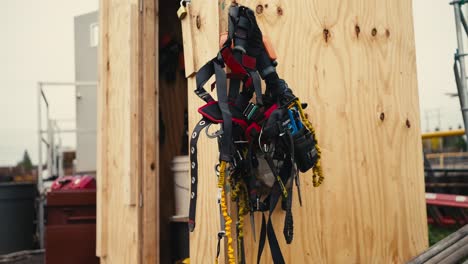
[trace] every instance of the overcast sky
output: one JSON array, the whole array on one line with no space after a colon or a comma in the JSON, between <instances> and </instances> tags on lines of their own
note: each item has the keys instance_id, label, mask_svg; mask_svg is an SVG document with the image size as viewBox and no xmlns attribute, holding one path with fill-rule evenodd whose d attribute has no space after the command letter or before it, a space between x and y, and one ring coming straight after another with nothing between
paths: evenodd
<instances>
[{"instance_id":1,"label":"overcast sky","mask_svg":"<svg viewBox=\"0 0 468 264\"><path fill-rule=\"evenodd\" d=\"M0 51L0 166L15 164L21 157L24 150L28 149L33 161L37 162L37 81L74 81L74 17L83 14L97 10L99 0L0 0L0 30L1 34ZM55 107L50 110L53 116L59 118L74 118L74 90L69 87L49 88L46 92Z\"/></svg>"},{"instance_id":2,"label":"overcast sky","mask_svg":"<svg viewBox=\"0 0 468 264\"><path fill-rule=\"evenodd\" d=\"M37 161L37 121L36 82L41 81L74 81L74 46L73 17L79 15L98 10L98 0L0 0L0 29L1 34L0 53L0 166L15 164L21 157L23 150L28 150L34 162ZM444 129L462 124L458 98L449 98L445 93L456 92L452 69L456 40L452 7L445 0L413 0L413 4L416 38L416 47L422 123L423 132L428 126L430 130L439 125L438 113L440 112L440 125ZM48 89L47 93L53 103L52 115L56 118L74 118L74 104L73 89L64 87L59 89L55 88ZM429 124L424 118L429 115ZM69 137L67 142L73 142Z\"/></svg>"}]
</instances>

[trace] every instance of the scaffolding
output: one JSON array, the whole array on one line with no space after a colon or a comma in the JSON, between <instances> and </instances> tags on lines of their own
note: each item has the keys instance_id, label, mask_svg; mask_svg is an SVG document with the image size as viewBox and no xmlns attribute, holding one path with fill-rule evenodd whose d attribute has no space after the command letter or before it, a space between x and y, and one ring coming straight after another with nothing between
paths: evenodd
<instances>
[{"instance_id":1,"label":"scaffolding","mask_svg":"<svg viewBox=\"0 0 468 264\"><path fill-rule=\"evenodd\" d=\"M39 240L40 248L44 248L44 208L46 193L43 180L43 153L42 148L44 144L47 150L46 161L47 166L48 178L55 176L61 177L64 176L63 165L63 157L62 144L60 135L64 133L79 133L78 129L69 129L65 130L61 129L58 123L59 120L53 119L51 118L49 109L49 102L44 90L45 87L61 87L66 86L70 87L85 86L96 86L97 82L38 82L37 89L38 137L38 155L37 178L37 188L39 195L37 213L37 231ZM42 123L42 105L45 105L46 128L43 130Z\"/></svg>"},{"instance_id":2,"label":"scaffolding","mask_svg":"<svg viewBox=\"0 0 468 264\"><path fill-rule=\"evenodd\" d=\"M468 35L468 28L466 20L462 9L464 4L468 3L468 0L456 0L449 3L454 6L455 21L457 40L457 49L455 54L454 71L457 88L460 102L461 108L465 129L465 133L468 139L468 92L466 70L465 57L468 55L465 51L465 46L466 39Z\"/></svg>"}]
</instances>

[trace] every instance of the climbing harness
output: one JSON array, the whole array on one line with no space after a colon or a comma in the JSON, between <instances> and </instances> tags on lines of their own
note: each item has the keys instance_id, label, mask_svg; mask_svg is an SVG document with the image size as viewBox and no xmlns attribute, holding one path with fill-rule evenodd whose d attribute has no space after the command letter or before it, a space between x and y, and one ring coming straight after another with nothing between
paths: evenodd
<instances>
[{"instance_id":1,"label":"climbing harness","mask_svg":"<svg viewBox=\"0 0 468 264\"><path fill-rule=\"evenodd\" d=\"M224 237L227 241L227 258L229 263L245 263L244 238L244 216L249 214L254 239L256 239L254 217L255 212L262 212L262 223L260 231L257 263L259 263L267 238L274 264L285 263L273 227L271 215L280 200L282 209L286 212L283 232L286 242L290 244L293 238L293 225L292 202L293 184L297 188L300 206L302 205L299 172L313 171L313 186L318 187L323 181L323 177L320 162L321 153L317 143L315 131L304 112L308 104L302 104L285 82L276 73L276 55L268 39L263 36L257 24L254 12L249 8L233 4L229 9L228 32L220 36L220 52L197 72L195 93L207 103L197 110L203 116L195 127L190 138L191 182L191 195L189 215L189 230L193 231L195 227L198 175L197 140L205 128L207 137L218 139L219 157L219 164L214 167L218 178L218 201L221 219L221 227L218 234L217 259L220 251L220 242ZM236 233L236 241L233 243L231 225L233 219L228 211L227 202L228 197L237 204ZM210 90L216 89L218 102L203 87L214 74L216 79ZM219 124L221 129L213 133L208 132L208 127L214 124ZM261 84L263 79L266 84L266 92L262 95ZM234 243L237 248L237 257L234 252ZM255 104L251 101L255 93ZM264 212L268 212L268 222Z\"/></svg>"}]
</instances>

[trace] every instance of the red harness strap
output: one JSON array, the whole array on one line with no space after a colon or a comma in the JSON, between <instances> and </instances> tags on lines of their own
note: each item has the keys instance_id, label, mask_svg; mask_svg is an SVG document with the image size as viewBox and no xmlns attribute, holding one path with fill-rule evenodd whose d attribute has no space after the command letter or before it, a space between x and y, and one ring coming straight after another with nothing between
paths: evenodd
<instances>
[{"instance_id":1,"label":"red harness strap","mask_svg":"<svg viewBox=\"0 0 468 264\"><path fill-rule=\"evenodd\" d=\"M244 83L247 88L251 87L253 83L252 77L249 74L245 68L252 70L256 69L255 68L256 62L255 58L244 54L242 57L242 65L233 56L231 48L228 47L221 50L221 54L226 65L231 71L230 77L239 77L244 80Z\"/></svg>"}]
</instances>

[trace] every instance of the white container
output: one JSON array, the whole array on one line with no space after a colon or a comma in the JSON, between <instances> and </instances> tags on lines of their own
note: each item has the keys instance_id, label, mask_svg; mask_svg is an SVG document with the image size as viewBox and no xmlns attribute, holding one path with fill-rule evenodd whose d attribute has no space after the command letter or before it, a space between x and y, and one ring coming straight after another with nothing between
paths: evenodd
<instances>
[{"instance_id":1,"label":"white container","mask_svg":"<svg viewBox=\"0 0 468 264\"><path fill-rule=\"evenodd\" d=\"M174 176L174 185L175 207L175 217L188 217L189 212L190 190L190 178L189 174L190 166L190 161L189 156L176 156L173 160L172 169Z\"/></svg>"}]
</instances>

